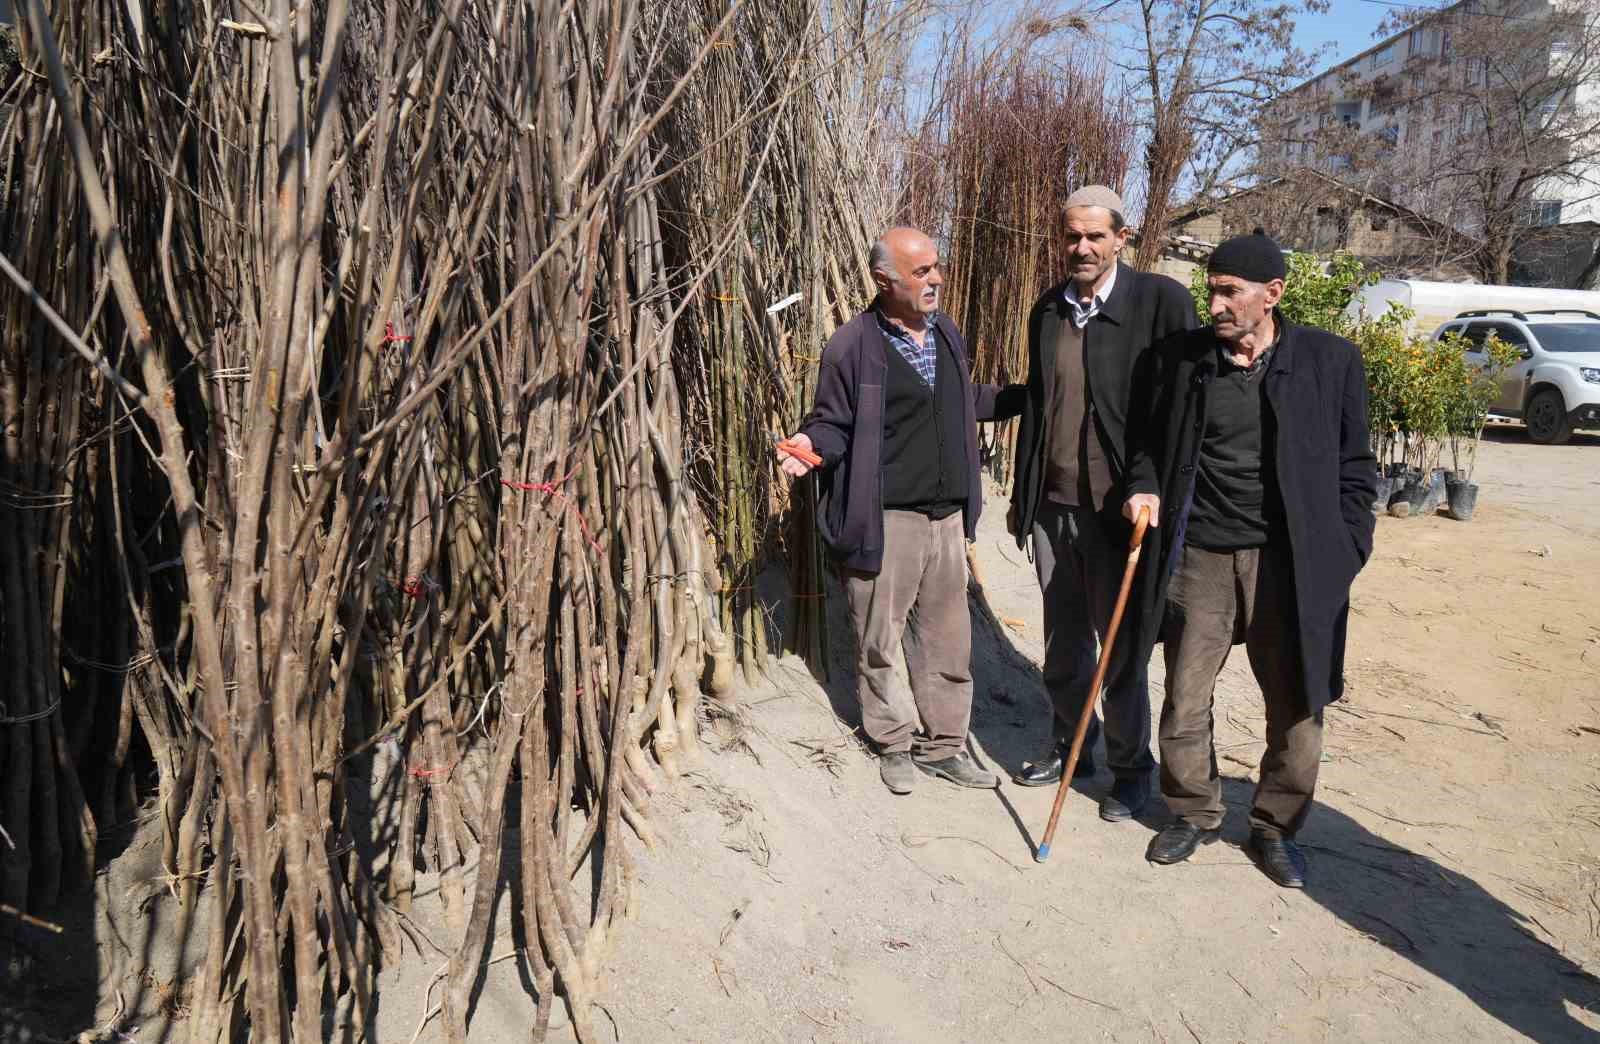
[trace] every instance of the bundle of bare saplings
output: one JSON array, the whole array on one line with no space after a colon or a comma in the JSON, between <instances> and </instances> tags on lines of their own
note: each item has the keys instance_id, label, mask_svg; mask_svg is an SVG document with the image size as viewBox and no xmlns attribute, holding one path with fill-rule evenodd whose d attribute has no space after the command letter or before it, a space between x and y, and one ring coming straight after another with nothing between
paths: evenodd
<instances>
[{"instance_id":1,"label":"bundle of bare saplings","mask_svg":"<svg viewBox=\"0 0 1600 1044\"><path fill-rule=\"evenodd\" d=\"M907 6L783 0L587 0L166 4L17 0L16 52L0 96L4 339L0 363L0 638L5 674L0 721L0 919L44 916L96 874L98 841L138 821L159 832L164 879L197 971L183 987L191 1039L313 1039L369 1031L379 970L402 957L419 874L437 881L446 927L438 1006L445 1035L462 1040L499 904L509 903L541 1038L558 997L588 1040L612 926L626 912L635 882L627 835L651 841L651 791L695 757L697 722L711 703L730 715L735 667L755 672L773 637L749 592L783 502L766 433L794 424L827 332L865 297L865 246L891 209L877 118ZM789 555L799 592L821 591L814 536L801 504ZM814 657L821 648L820 602L799 602L790 640Z\"/></svg>"},{"instance_id":2,"label":"bundle of bare saplings","mask_svg":"<svg viewBox=\"0 0 1600 1044\"><path fill-rule=\"evenodd\" d=\"M978 380L999 384L1026 379L1028 372L1027 315L1040 295L1063 278L1067 253L1059 203L1075 189L1095 182L1120 187L1126 178L1134 139L1132 110L1127 98L1108 89L1106 61L1080 40L1078 19L1042 20L1027 11L983 48L961 40L941 66L942 102L924 123L908 165L907 217L910 222L937 232L950 246L944 305L976 349L973 373ZM985 429L994 477L1007 482L1015 451L1016 425Z\"/></svg>"}]
</instances>

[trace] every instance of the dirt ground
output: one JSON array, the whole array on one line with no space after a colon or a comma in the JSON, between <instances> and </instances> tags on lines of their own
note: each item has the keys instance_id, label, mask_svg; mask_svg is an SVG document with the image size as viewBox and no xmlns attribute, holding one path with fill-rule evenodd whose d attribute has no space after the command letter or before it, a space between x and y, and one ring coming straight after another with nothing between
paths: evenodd
<instances>
[{"instance_id":1,"label":"dirt ground","mask_svg":"<svg viewBox=\"0 0 1600 1044\"><path fill-rule=\"evenodd\" d=\"M1483 490L1475 520L1380 518L1374 558L1354 587L1346 698L1330 712L1318 805L1301 837L1312 862L1308 888L1294 893L1274 887L1240 851L1264 719L1242 650L1226 666L1217 690L1217 742L1230 812L1223 840L1176 867L1151 866L1142 852L1167 815L1158 798L1141 821L1110 826L1095 815L1108 773L1074 787L1047 864L1031 859L1054 792L1013 786L975 793L924 777L910 797L890 796L856 734L852 639L839 591L827 603L834 657L826 683L789 658L742 699L747 721L736 736L708 734L703 766L656 800L662 843L641 855L637 919L616 931L599 1035L626 1041L984 1041L1044 1034L1071 1041L1600 1040L1600 765L1600 436L1580 436L1566 447L1538 447L1513 428L1490 434L1477 467ZM182 979L196 957L161 943L178 934L159 901L159 831L143 831L97 882L97 911L69 925L68 939L98 940L98 954L83 953L81 983L39 986L27 1006L118 1031L79 1039L182 1040ZM1003 530L1003 503L992 495L975 550L988 604L974 601L974 752L1005 776L1048 746L1048 719L1039 676L1042 613L1031 565ZM441 1040L430 980L444 955L406 953L381 977L376 1041ZM532 1012L507 928L496 942L472 1020L473 1041L525 1040ZM42 1038L0 1018L0 1041ZM425 899L414 914L424 933L440 921ZM1157 708L1163 691L1159 651L1150 672Z\"/></svg>"},{"instance_id":2,"label":"dirt ground","mask_svg":"<svg viewBox=\"0 0 1600 1044\"><path fill-rule=\"evenodd\" d=\"M1088 781L1069 799L1049 863L1031 860L1053 794L1004 783L999 792L968 792L925 778L908 798L889 795L853 734L851 642L838 594L829 604L838 655L826 687L793 660L778 663L766 688L748 694L748 747L711 755L701 772L679 784L684 812L663 817L667 842L645 857L639 918L619 939L605 1011L621 1041L980 1041L1044 1034L1065 1040L1576 1040L1600 1035L1600 753L1600 437L1577 437L1568 447L1537 447L1515 429L1490 434L1477 468L1483 489L1476 519L1380 519L1376 554L1354 589L1347 698L1330 715L1318 806L1302 836L1312 863L1306 891L1274 887L1240 851L1262 729L1259 696L1242 653L1231 658L1218 687L1217 737L1231 810L1223 842L1172 868L1147 864L1142 851L1166 814L1158 800L1142 822L1106 825L1094 813L1110 776ZM1047 718L1037 671L1042 639L1038 588L991 498L977 552L994 617L975 609L975 750L1005 774L1047 746ZM1152 663L1152 697L1162 697L1160 652Z\"/></svg>"}]
</instances>

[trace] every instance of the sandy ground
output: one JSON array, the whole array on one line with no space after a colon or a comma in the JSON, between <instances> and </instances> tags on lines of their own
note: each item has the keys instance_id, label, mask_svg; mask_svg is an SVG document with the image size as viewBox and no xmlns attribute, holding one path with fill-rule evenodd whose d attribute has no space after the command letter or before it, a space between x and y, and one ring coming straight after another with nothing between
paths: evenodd
<instances>
[{"instance_id":1,"label":"sandy ground","mask_svg":"<svg viewBox=\"0 0 1600 1044\"><path fill-rule=\"evenodd\" d=\"M1217 739L1230 813L1223 840L1174 868L1148 865L1142 852L1167 814L1158 799L1141 822L1106 825L1095 814L1109 774L1074 787L1048 864L1031 859L1054 792L1004 785L996 792L969 792L924 777L910 797L890 796L855 732L853 642L839 591L828 602L834 662L824 682L792 658L775 663L765 684L742 695L746 723L732 743L707 731L703 766L656 800L662 844L641 856L638 919L616 931L599 1036L627 1041L985 1041L1046 1034L1057 1040L1227 1041L1600 1039L1600 846L1600 436L1579 436L1568 447L1533 447L1514 429L1489 436L1477 468L1483 489L1475 521L1380 518L1375 557L1354 588L1346 699L1330 712L1318 806L1301 838L1312 860L1309 888L1294 893L1274 887L1240 851L1263 724L1259 693L1238 649L1217 687ZM68 925L70 938L99 939L76 987L39 982L26 1007L77 1012L76 1025L108 1026L121 1005L120 1033L91 1039L160 1040L171 1015L182 1040L183 997L172 988L195 958L158 944L175 933L160 902L158 833L143 831L97 882L98 910ZM1039 677L1042 614L1031 566L1003 530L1003 503L993 496L975 547L988 604L973 600L975 698L972 745L979 758L1007 775L1048 746L1048 718ZM407 954L382 974L376 1040L411 1041L431 1003L429 981L443 956ZM525 1040L533 1012L515 959L490 965L472 1015L473 1041ZM48 1040L0 1017L0 1040ZM426 900L414 915L422 929L439 922ZM1160 652L1152 663L1152 698L1160 705ZM513 952L508 927L492 948L496 958ZM417 1039L442 1039L436 1020Z\"/></svg>"},{"instance_id":2,"label":"sandy ground","mask_svg":"<svg viewBox=\"0 0 1600 1044\"><path fill-rule=\"evenodd\" d=\"M1514 428L1483 446L1477 518L1380 519L1376 555L1354 588L1348 696L1330 716L1318 806L1302 836L1313 864L1308 889L1294 893L1274 887L1239 850L1263 726L1258 693L1241 652L1230 660L1217 691L1217 737L1231 811L1223 840L1179 867L1153 867L1142 852L1166 813L1157 801L1142 823L1105 825L1094 814L1106 773L1070 797L1049 863L1031 860L1053 794L1004 784L998 792L968 792L925 778L908 798L889 795L853 734L851 642L838 594L828 603L838 652L829 685L818 684L798 661L779 662L766 689L748 694L748 749L724 750L679 786L681 814L663 817L668 843L645 857L639 920L619 938L606 1011L620 1040L979 1041L1042 1034L1068 1040L1574 1040L1600 1037L1600 809L1600 612L1600 437L1580 437L1564 448L1533 447ZM1036 582L990 501L977 553L993 614L1019 624L1000 626L976 608L974 749L1006 774L1047 745L1047 719L1037 671L1042 633ZM1152 663L1152 694L1160 703L1160 652Z\"/></svg>"}]
</instances>

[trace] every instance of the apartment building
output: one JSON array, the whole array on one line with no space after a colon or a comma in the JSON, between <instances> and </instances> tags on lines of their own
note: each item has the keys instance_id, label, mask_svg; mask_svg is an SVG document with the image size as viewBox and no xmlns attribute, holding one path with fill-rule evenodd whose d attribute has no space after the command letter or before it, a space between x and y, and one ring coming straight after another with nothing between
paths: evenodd
<instances>
[{"instance_id":1,"label":"apartment building","mask_svg":"<svg viewBox=\"0 0 1600 1044\"><path fill-rule=\"evenodd\" d=\"M1455 83L1468 89L1488 82L1493 55L1483 47L1485 35L1500 26L1526 25L1556 9L1583 11L1592 25L1600 15L1600 0L1464 0L1336 65L1284 95L1273 109L1284 132L1271 157L1284 168L1313 167L1333 176L1377 176L1373 189L1421 212L1434 214L1471 233L1475 223L1469 214L1444 213L1439 182L1429 177L1454 150L1483 147L1482 118L1468 106L1443 114L1436 100L1426 100L1439 76L1460 77ZM1537 186L1526 223L1537 226L1600 221L1600 157ZM1573 92L1541 102L1538 118L1552 118L1559 106L1574 106L1580 112L1600 112L1600 77L1594 75ZM1330 132L1341 128L1363 132L1366 152L1354 154L1327 148ZM1568 60L1567 44L1554 39L1546 57L1551 64ZM1471 57L1460 57L1457 35L1476 32ZM1376 167L1363 159L1388 150L1390 160ZM1591 150L1600 154L1600 141Z\"/></svg>"}]
</instances>

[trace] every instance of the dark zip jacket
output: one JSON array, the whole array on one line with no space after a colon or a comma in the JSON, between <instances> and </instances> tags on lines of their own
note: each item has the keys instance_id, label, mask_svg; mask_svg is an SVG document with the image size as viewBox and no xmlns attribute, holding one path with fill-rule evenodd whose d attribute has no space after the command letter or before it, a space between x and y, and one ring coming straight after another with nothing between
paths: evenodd
<instances>
[{"instance_id":1,"label":"dark zip jacket","mask_svg":"<svg viewBox=\"0 0 1600 1044\"><path fill-rule=\"evenodd\" d=\"M1122 503L1121 488L1126 468L1127 418L1137 369L1149 347L1169 335L1197 326L1195 303L1189 291L1168 276L1141 272L1119 263L1111 295L1084 327L1085 377L1088 388L1086 411L1093 436L1098 438L1110 467L1114 486L1107 504ZM1042 496L1051 434L1047 407L1055 377L1054 348L1060 324L1073 322L1063 295L1069 284L1065 281L1044 292L1028 315L1028 359L1027 398L1018 433L1011 503L1006 520L1009 530L1024 547Z\"/></svg>"},{"instance_id":2,"label":"dark zip jacket","mask_svg":"<svg viewBox=\"0 0 1600 1044\"><path fill-rule=\"evenodd\" d=\"M1375 519L1371 510L1376 488L1376 464L1369 442L1366 379L1359 350L1352 342L1318 329L1287 323L1277 314L1283 333L1264 381L1275 428L1276 472L1294 578L1296 620L1308 712L1315 712L1341 696L1350 586L1372 552ZM1193 497L1210 385L1217 372L1217 343L1212 327L1173 336L1153 349L1148 388L1134 394L1151 405L1148 421L1138 426L1141 436L1130 444L1126 494L1151 493L1161 497L1160 526L1147 531L1131 622L1139 641L1132 654L1146 661L1160 635L1169 582L1182 549Z\"/></svg>"},{"instance_id":3,"label":"dark zip jacket","mask_svg":"<svg viewBox=\"0 0 1600 1044\"><path fill-rule=\"evenodd\" d=\"M827 550L847 569L876 574L882 567L884 526L882 457L886 352L893 351L880 329L874 308L857 315L834 333L822 356L814 406L798 429L809 438L823 462L816 475L820 485L818 523ZM940 351L946 353L963 390L959 432L964 441L968 493L963 511L967 539L974 539L983 501L976 422L1007 419L1021 412L1026 391L1020 384L1003 388L972 384L965 344L954 324L942 312L935 316Z\"/></svg>"}]
</instances>

